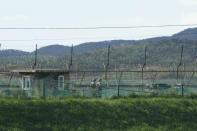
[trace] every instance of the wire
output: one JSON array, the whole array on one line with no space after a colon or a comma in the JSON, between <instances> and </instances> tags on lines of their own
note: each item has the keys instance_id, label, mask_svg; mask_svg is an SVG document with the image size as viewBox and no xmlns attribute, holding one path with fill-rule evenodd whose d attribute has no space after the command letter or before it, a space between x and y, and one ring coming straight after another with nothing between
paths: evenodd
<instances>
[{"instance_id":1,"label":"wire","mask_svg":"<svg viewBox=\"0 0 197 131\"><path fill-rule=\"evenodd\" d=\"M130 35L132 36L117 36L101 37L80 37L76 38L78 37L73 38L69 38L53 39L17 39L19 40L15 39L10 40L8 39L0 39L1 42L17 42L17 41L21 42L25 41L23 42L29 41L33 42L34 41L62 41L67 40L82 39L91 39L106 38L111 38L118 37L116 38L121 37L147 37L142 39L152 39L150 38L149 38L148 37L153 37L153 38L162 37L171 37L170 35L172 34L169 34L165 36L159 35L149 35L139 36L141 35L137 36L138 35L134 36ZM185 35L197 35L197 33L181 33L180 36ZM176 38L176 36L175 36L172 38ZM121 40L123 40L122 38ZM137 39L136 41L138 41Z\"/></svg>"},{"instance_id":2,"label":"wire","mask_svg":"<svg viewBox=\"0 0 197 131\"><path fill-rule=\"evenodd\" d=\"M110 26L112 27L108 26L94 27L0 27L0 30L90 30L94 29L92 30L97 29L126 29L141 28L156 28L171 27L177 27L192 26L197 26L197 24L177 24L173 25L173 24L171 25L150 25L134 26Z\"/></svg>"}]
</instances>

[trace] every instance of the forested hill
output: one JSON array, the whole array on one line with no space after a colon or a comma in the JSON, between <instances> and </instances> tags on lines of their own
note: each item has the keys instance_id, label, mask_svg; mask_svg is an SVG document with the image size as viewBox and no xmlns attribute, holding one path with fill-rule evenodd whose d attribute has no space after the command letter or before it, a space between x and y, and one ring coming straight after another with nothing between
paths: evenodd
<instances>
[{"instance_id":1,"label":"forested hill","mask_svg":"<svg viewBox=\"0 0 197 131\"><path fill-rule=\"evenodd\" d=\"M13 56L20 56L27 55L30 53L28 52L17 50L9 49L7 50L1 50L0 53L0 57Z\"/></svg>"},{"instance_id":2,"label":"forested hill","mask_svg":"<svg viewBox=\"0 0 197 131\"><path fill-rule=\"evenodd\" d=\"M180 60L181 46L184 45L183 56L183 60L182 64L187 67L192 67L197 68L197 40L177 39L171 39L169 40L161 40L153 42L145 41L141 41L131 44L123 44L119 46L115 46L111 47L110 54L110 64L109 68L113 69L117 68L118 69L126 69L130 68L139 67L144 63L144 48L147 44L147 62L146 67L159 67L164 66L168 68L172 66L176 67L179 64ZM103 48L95 50L90 51L80 54L73 54L73 60L72 69L85 69L89 70L94 69L103 69L107 62L107 48ZM67 69L70 62L70 55L64 56L52 56L38 55L37 62L37 68L52 68ZM1 62L0 64L0 68L6 68L11 69L22 68L26 67L29 68L33 65L34 61L34 55L25 55L23 56L12 56L4 58L0 57Z\"/></svg>"},{"instance_id":3,"label":"forested hill","mask_svg":"<svg viewBox=\"0 0 197 131\"><path fill-rule=\"evenodd\" d=\"M93 42L91 42L83 43L79 45L75 46L74 47L74 52L75 54L79 54L87 52L93 50L101 48L105 48L110 44L112 46L119 46L121 44L131 44L135 42L134 40L112 40L110 41ZM71 47L67 46L60 45L56 44L57 45L52 45L40 48L39 50L38 48L38 54L42 55L59 56L69 55L71 50ZM33 51L32 53L34 53Z\"/></svg>"},{"instance_id":4,"label":"forested hill","mask_svg":"<svg viewBox=\"0 0 197 131\"><path fill-rule=\"evenodd\" d=\"M55 56L59 56L68 55L70 51L70 47L69 46L59 45L52 45L44 47L43 47L39 49L38 50L38 54L41 55L46 55ZM33 51L31 54L34 53Z\"/></svg>"},{"instance_id":5,"label":"forested hill","mask_svg":"<svg viewBox=\"0 0 197 131\"><path fill-rule=\"evenodd\" d=\"M173 35L172 37L175 38L187 39L191 39L196 40L197 38L197 28L189 28L179 33Z\"/></svg>"},{"instance_id":6,"label":"forested hill","mask_svg":"<svg viewBox=\"0 0 197 131\"><path fill-rule=\"evenodd\" d=\"M108 41L94 42L90 42L79 44L81 45L74 46L74 52L75 54L79 54L94 50L96 49L105 48L109 45L114 46L118 46L122 44L132 44L142 42L150 42L148 43L154 42L158 42L163 40L180 39L197 40L197 28L189 28L185 30L176 34L167 37L167 36L151 38L140 40L114 40ZM43 47L38 50L38 53L42 55L59 56L69 55L70 53L71 47L67 46L59 45L53 45L49 46Z\"/></svg>"},{"instance_id":7,"label":"forested hill","mask_svg":"<svg viewBox=\"0 0 197 131\"><path fill-rule=\"evenodd\" d=\"M190 40L173 39L169 40L162 40L155 42L148 42L142 41L132 44L126 44L118 46L111 48L110 59L110 68L115 68L115 66L118 68L124 67L123 68L131 66L134 67L134 66L138 66L138 67L144 63L144 48L146 44L147 46L147 67L156 66L166 66L164 67L175 66L175 67L179 64L180 60L181 48L182 44L184 48L183 51L183 60L182 64L188 66L196 67L197 63L197 40ZM99 49L101 50L97 50L85 53L81 55L75 55L74 62L74 63L79 65L80 67L97 68L103 68L103 64L107 64L107 49Z\"/></svg>"},{"instance_id":8,"label":"forested hill","mask_svg":"<svg viewBox=\"0 0 197 131\"><path fill-rule=\"evenodd\" d=\"M190 28L183 31L168 37L164 37L148 38L148 39L133 41L135 40L114 40L108 41L94 42L90 42L79 44L81 45L74 46L74 53L77 54L82 54L91 51L100 49L105 48L109 45L114 46L119 46L123 44L131 45L135 43L143 43L148 42L149 44L151 43L155 43L155 42L159 43L162 41L167 40L169 41L175 39L180 39L185 40L183 39L192 40L197 40L197 28ZM57 44L53 45L51 45L43 47L37 50L39 55L52 56L62 56L69 55L70 53L71 47ZM34 52L27 52L15 50L2 50L4 51L0 51L0 56L17 56L30 54L34 54Z\"/></svg>"}]
</instances>

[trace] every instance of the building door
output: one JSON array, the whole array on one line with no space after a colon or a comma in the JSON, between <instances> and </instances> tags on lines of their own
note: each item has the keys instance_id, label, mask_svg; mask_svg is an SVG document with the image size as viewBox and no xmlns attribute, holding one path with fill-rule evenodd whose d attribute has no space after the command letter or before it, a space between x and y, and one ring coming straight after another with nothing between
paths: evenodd
<instances>
[{"instance_id":1,"label":"building door","mask_svg":"<svg viewBox=\"0 0 197 131\"><path fill-rule=\"evenodd\" d=\"M23 80L22 87L24 90L30 90L31 88L31 77L29 76L23 76Z\"/></svg>"},{"instance_id":2,"label":"building door","mask_svg":"<svg viewBox=\"0 0 197 131\"><path fill-rule=\"evenodd\" d=\"M59 76L58 77L58 88L63 89L64 89L64 77L65 76L61 75Z\"/></svg>"}]
</instances>

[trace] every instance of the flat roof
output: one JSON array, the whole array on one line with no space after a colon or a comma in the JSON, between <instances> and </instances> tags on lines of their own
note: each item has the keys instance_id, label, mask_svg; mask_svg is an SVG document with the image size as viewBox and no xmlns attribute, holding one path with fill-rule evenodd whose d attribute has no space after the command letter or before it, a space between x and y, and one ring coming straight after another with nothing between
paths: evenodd
<instances>
[{"instance_id":1,"label":"flat roof","mask_svg":"<svg viewBox=\"0 0 197 131\"><path fill-rule=\"evenodd\" d=\"M68 73L69 71L68 70L56 69L26 69L28 70L23 69L21 70L13 70L10 72L19 73Z\"/></svg>"}]
</instances>

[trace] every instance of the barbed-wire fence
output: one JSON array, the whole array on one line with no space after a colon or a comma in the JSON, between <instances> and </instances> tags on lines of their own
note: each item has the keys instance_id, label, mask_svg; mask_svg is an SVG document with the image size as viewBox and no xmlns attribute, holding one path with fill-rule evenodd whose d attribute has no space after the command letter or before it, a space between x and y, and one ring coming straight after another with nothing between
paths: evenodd
<instances>
[{"instance_id":1,"label":"barbed-wire fence","mask_svg":"<svg viewBox=\"0 0 197 131\"><path fill-rule=\"evenodd\" d=\"M5 63L4 60L11 58L6 56L6 54L1 55L2 66L0 73L1 74L0 78L0 93L4 96L15 96L19 97L24 95L31 96L47 97L70 96L100 97L108 97L126 95L133 93L141 94L148 93L166 94L173 93L182 95L182 96L193 93L197 93L197 78L195 64L195 60L193 64L184 63L184 52L189 53L188 48L183 48L186 47L182 44L180 50L176 51L177 57L174 63L170 63L167 67L160 64L152 65L148 59L152 57L150 52L148 45L145 45L145 47L141 57L141 63L129 64L124 63L119 65L113 65L114 63L110 59L112 51L110 46L108 46L106 54L106 61L101 62L104 69L100 68L87 70L88 69L80 69L80 64L75 64L78 62L73 62L75 55L73 55L73 47L71 48L71 52L70 56L60 57L58 58L61 66L64 65L63 69L59 66L54 66L50 64L55 62L56 57L51 56L52 60L46 62L45 60L44 60L45 56L38 56L36 50L35 54L21 56L16 58L14 62L16 66L10 64L11 62ZM58 81L40 80L31 90L25 91L22 89L20 75L12 73L12 69L25 69L27 70L32 69L36 70L37 69L61 69L69 71L69 80L64 82L64 89L58 87ZM194 60L197 56L193 56ZM44 61L45 63L38 65ZM50 65L48 68L46 63ZM193 49L192 52L196 52Z\"/></svg>"}]
</instances>

